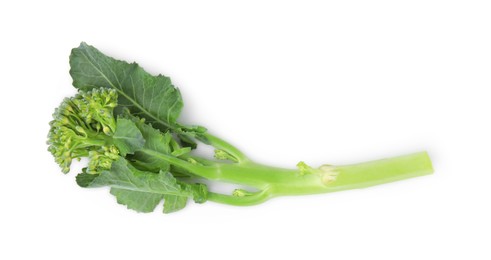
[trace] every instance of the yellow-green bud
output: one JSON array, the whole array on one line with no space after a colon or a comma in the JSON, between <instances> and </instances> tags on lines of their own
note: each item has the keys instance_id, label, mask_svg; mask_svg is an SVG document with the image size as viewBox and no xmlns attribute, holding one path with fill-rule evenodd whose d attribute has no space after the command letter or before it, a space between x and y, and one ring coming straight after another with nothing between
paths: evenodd
<instances>
[{"instance_id":1,"label":"yellow-green bud","mask_svg":"<svg viewBox=\"0 0 491 260\"><path fill-rule=\"evenodd\" d=\"M111 133L111 132L110 128L104 125L103 127L103 131L106 135L110 135Z\"/></svg>"}]
</instances>

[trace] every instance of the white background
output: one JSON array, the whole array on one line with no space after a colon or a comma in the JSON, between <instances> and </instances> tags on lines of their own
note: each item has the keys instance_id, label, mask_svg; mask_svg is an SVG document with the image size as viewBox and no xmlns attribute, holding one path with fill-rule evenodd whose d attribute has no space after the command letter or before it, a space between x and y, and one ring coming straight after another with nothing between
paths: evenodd
<instances>
[{"instance_id":1,"label":"white background","mask_svg":"<svg viewBox=\"0 0 491 260\"><path fill-rule=\"evenodd\" d=\"M490 167L491 9L489 1L259 1L154 1L2 1L0 8L1 128L0 259L231 259L449 259L490 259L491 226L490 222L491 176ZM150 72L167 74L181 90L185 103L181 122L205 125L212 133L232 142L257 161L283 167L293 167L301 159L312 165L352 163L427 150L432 157L436 171L433 175L366 189L312 196L279 198L255 207L238 208L211 203L190 204L184 211L164 216L160 208L152 214L139 214L118 205L106 189L81 189L74 183L75 172L64 176L48 152L45 142L51 114L62 98L75 93L68 71L68 55L82 40L112 56L138 63Z\"/></svg>"}]
</instances>

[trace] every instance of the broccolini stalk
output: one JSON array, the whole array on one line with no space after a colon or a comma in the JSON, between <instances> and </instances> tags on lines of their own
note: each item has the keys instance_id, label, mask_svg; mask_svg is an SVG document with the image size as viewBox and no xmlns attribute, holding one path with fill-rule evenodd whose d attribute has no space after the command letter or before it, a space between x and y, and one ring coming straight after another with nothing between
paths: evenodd
<instances>
[{"instance_id":1,"label":"broccolini stalk","mask_svg":"<svg viewBox=\"0 0 491 260\"><path fill-rule=\"evenodd\" d=\"M199 126L187 126L177 122L183 103L180 93L172 84L168 77L150 75L135 63L129 63L108 57L93 47L84 43L71 51L70 62L73 85L81 92L74 97L66 99L55 111L49 134L49 149L64 173L68 173L72 159L89 157L89 166L75 178L81 187L95 187L108 186L119 203L140 212L151 212L164 199L164 214L183 209L190 197L199 204L208 200L229 205L244 206L258 204L276 196L302 195L324 193L366 187L433 173L431 162L426 152L358 164L337 166L327 165L312 167L301 161L290 169L268 166L253 161L231 144L207 132L206 128ZM227 182L246 186L226 195L209 191L206 183L213 185L220 182ZM213 146L215 150L215 158L202 158L191 152L200 143Z\"/></svg>"},{"instance_id":2,"label":"broccolini stalk","mask_svg":"<svg viewBox=\"0 0 491 260\"><path fill-rule=\"evenodd\" d=\"M241 206L258 204L277 196L315 194L364 187L432 173L431 162L425 152L389 159L347 166L322 165L316 169L300 161L295 169L285 169L262 165L252 161L234 146L208 133L199 134L195 141L200 140L215 147L215 160L190 155L191 148L180 145L170 131L162 132L145 123L143 119L133 116L128 112L116 118L112 115L117 96L115 91L104 89L95 89L88 92L82 92L71 98L65 99L55 113L49 136L49 149L53 154L65 173L68 172L71 160L76 158L89 157L89 167L77 177L78 183L84 187L110 186L120 202L140 211L150 210L137 204L147 202L149 197L159 201L163 198L182 201L192 198L201 203L207 200L227 204ZM194 183L198 180L226 182L249 186L252 190L238 189L229 195L209 192L204 184ZM177 209L166 206L167 212L171 212ZM169 189L168 185L173 185L174 189ZM193 182L187 177L193 177Z\"/></svg>"}]
</instances>

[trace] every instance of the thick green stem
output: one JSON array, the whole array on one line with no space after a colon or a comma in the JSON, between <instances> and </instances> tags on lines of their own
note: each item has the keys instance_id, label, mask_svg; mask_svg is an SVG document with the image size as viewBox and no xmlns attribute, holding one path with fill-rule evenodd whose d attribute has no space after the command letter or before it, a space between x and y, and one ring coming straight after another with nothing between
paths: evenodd
<instances>
[{"instance_id":1,"label":"thick green stem","mask_svg":"<svg viewBox=\"0 0 491 260\"><path fill-rule=\"evenodd\" d=\"M433 169L431 161L426 151L403 156L380 160L345 166L339 166L335 167L335 171L339 173L335 181L328 185L328 191L335 191L358 188L362 188L385 183L426 175L433 173Z\"/></svg>"},{"instance_id":2,"label":"thick green stem","mask_svg":"<svg viewBox=\"0 0 491 260\"><path fill-rule=\"evenodd\" d=\"M240 196L227 195L211 193L208 200L226 204L242 206L259 204L275 196L302 195L324 193L366 187L429 174L433 172L432 164L426 152L423 152L397 157L351 165L337 166L324 165L318 168L312 168L302 163L301 169L286 169L267 166L248 161L236 163L215 163L207 166L203 165L193 164L173 156L156 152L151 150L143 149L142 151L150 155L164 159L174 166L180 167L200 177L213 181L220 181L255 187L260 192L254 192Z\"/></svg>"},{"instance_id":3,"label":"thick green stem","mask_svg":"<svg viewBox=\"0 0 491 260\"><path fill-rule=\"evenodd\" d=\"M212 180L217 178L216 174L209 166L205 166L191 163L168 154L160 153L153 150L147 149L139 150L151 156L162 159L175 166L180 167L200 177L206 178Z\"/></svg>"},{"instance_id":4,"label":"thick green stem","mask_svg":"<svg viewBox=\"0 0 491 260\"><path fill-rule=\"evenodd\" d=\"M272 197L294 195L302 195L332 192L351 189L362 188L409 178L431 174L433 170L431 162L426 152L422 152L393 158L391 158L351 165L341 166L329 166L325 165L313 170L309 173L302 174L300 170L291 170L275 168L249 163L241 165L240 164L220 165L220 180L249 185L260 189L262 191L250 196L239 197L216 194L210 196L211 201L233 205L245 206L261 203Z\"/></svg>"}]
</instances>

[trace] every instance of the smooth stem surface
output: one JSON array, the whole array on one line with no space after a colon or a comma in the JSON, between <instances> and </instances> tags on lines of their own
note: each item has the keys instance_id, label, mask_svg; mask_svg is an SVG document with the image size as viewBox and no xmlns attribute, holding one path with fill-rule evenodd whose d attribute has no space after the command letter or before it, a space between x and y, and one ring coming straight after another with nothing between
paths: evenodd
<instances>
[{"instance_id":1,"label":"smooth stem surface","mask_svg":"<svg viewBox=\"0 0 491 260\"><path fill-rule=\"evenodd\" d=\"M241 206L255 205L277 196L302 195L324 193L366 187L395 181L430 174L434 171L428 153L423 152L385 159L351 165L337 166L324 165L318 168L308 168L307 172L297 169L285 169L262 165L248 160L231 163L216 162L205 165L194 164L170 155L160 153L146 149L141 150L148 154L165 160L171 164L182 168L197 176L213 181L220 181L250 186L260 191L241 195L242 196L220 194L211 192L208 199L219 203ZM234 156L244 156L237 150L232 150ZM213 139L214 146L218 140Z\"/></svg>"},{"instance_id":2,"label":"smooth stem surface","mask_svg":"<svg viewBox=\"0 0 491 260\"><path fill-rule=\"evenodd\" d=\"M380 160L345 166L337 166L335 170L339 173L335 181L329 185L329 191L334 191L366 187L391 182L426 175L433 173L433 169L431 161L426 151L402 156Z\"/></svg>"},{"instance_id":3,"label":"smooth stem surface","mask_svg":"<svg viewBox=\"0 0 491 260\"><path fill-rule=\"evenodd\" d=\"M237 206L250 206L259 204L269 199L272 195L266 190L258 192L251 195L241 197L232 195L227 195L211 192L208 193L208 200L219 203Z\"/></svg>"},{"instance_id":4,"label":"smooth stem surface","mask_svg":"<svg viewBox=\"0 0 491 260\"><path fill-rule=\"evenodd\" d=\"M249 160L246 155L244 155L241 151L231 144L222 139L208 133L207 133L202 134L202 135L204 139L203 141L208 144L212 145L214 148L223 150L225 151L234 157L240 162L244 162Z\"/></svg>"},{"instance_id":5,"label":"smooth stem surface","mask_svg":"<svg viewBox=\"0 0 491 260\"><path fill-rule=\"evenodd\" d=\"M166 161L170 164L184 169L201 177L212 180L217 178L215 172L210 169L210 167L201 165L193 164L168 154L156 152L156 151L148 149L143 149L139 151L146 153L148 155L156 157L162 159Z\"/></svg>"},{"instance_id":6,"label":"smooth stem surface","mask_svg":"<svg viewBox=\"0 0 491 260\"><path fill-rule=\"evenodd\" d=\"M323 166L310 173L301 175L299 170L290 170L275 168L249 163L242 165L233 164L220 167L220 174L221 180L253 186L261 189L261 191L247 196L235 196L212 193L209 197L210 201L232 205L241 206L253 205L261 203L274 196L303 195L332 192L351 189L362 188L409 178L431 174L433 170L431 162L426 152L422 152L414 154L345 166Z\"/></svg>"}]
</instances>

